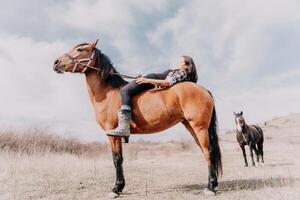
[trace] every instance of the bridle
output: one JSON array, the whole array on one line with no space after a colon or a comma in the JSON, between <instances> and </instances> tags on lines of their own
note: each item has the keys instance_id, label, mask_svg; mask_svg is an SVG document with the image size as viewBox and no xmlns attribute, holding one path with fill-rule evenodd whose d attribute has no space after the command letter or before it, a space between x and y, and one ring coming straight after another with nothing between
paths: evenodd
<instances>
[{"instance_id":1,"label":"bridle","mask_svg":"<svg viewBox=\"0 0 300 200\"><path fill-rule=\"evenodd\" d=\"M74 65L73 69L72 70L73 74L76 70L78 65L82 65L84 67L82 71L79 73L84 73L88 68L93 69L97 71L100 71L100 69L92 66L90 65L93 60L94 60L95 54L95 50L93 50L91 56L89 58L85 58L77 60L76 58L67 53L63 54L66 56L71 60L73 61ZM136 79L141 76L140 75L136 76L132 76L121 74L117 72L111 72L111 74L119 76L123 78L134 79ZM82 63L85 62L88 61L87 65Z\"/></svg>"},{"instance_id":2,"label":"bridle","mask_svg":"<svg viewBox=\"0 0 300 200\"><path fill-rule=\"evenodd\" d=\"M79 73L84 73L88 68L93 69L97 71L101 70L100 69L92 66L90 65L93 60L94 60L95 54L95 50L93 50L91 56L89 58L85 58L77 60L76 58L67 53L63 54L66 56L71 60L73 61L74 65L72 70L73 74L76 70L78 65L82 65L84 67L82 71ZM87 64L82 63L84 62L87 62Z\"/></svg>"}]
</instances>

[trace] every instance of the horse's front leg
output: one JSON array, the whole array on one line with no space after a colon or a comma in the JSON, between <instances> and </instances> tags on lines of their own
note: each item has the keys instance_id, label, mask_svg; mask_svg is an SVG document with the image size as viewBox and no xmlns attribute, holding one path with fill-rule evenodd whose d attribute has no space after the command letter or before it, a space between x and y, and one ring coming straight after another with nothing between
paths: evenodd
<instances>
[{"instance_id":1,"label":"horse's front leg","mask_svg":"<svg viewBox=\"0 0 300 200\"><path fill-rule=\"evenodd\" d=\"M111 190L117 194L120 194L125 186L125 180L123 172L123 168L122 166L123 160L122 153L113 153L113 159L114 165L116 169L116 182L114 188Z\"/></svg>"},{"instance_id":2,"label":"horse's front leg","mask_svg":"<svg viewBox=\"0 0 300 200\"><path fill-rule=\"evenodd\" d=\"M122 163L123 163L122 148L122 142L120 137L109 137L110 142L111 144L113 160L116 172L116 180L114 188L113 188L111 193L109 193L109 197L114 198L118 196L122 193L122 191L125 186L125 179L124 177Z\"/></svg>"},{"instance_id":3,"label":"horse's front leg","mask_svg":"<svg viewBox=\"0 0 300 200\"><path fill-rule=\"evenodd\" d=\"M246 154L245 147L242 143L240 146L242 150L243 155L245 163L245 167L248 167L248 164Z\"/></svg>"},{"instance_id":4,"label":"horse's front leg","mask_svg":"<svg viewBox=\"0 0 300 200\"><path fill-rule=\"evenodd\" d=\"M255 166L254 158L253 157L253 144L251 141L249 144L250 154L252 161L252 166Z\"/></svg>"}]
</instances>

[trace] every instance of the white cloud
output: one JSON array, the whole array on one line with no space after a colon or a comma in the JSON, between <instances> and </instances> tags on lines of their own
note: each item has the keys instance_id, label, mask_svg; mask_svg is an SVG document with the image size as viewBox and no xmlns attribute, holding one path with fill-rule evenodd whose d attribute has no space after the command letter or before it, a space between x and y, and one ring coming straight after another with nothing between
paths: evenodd
<instances>
[{"instance_id":1,"label":"white cloud","mask_svg":"<svg viewBox=\"0 0 300 200\"><path fill-rule=\"evenodd\" d=\"M256 70L260 63L264 58L264 54L271 49L266 49L268 43L273 36L271 28L285 26L290 23L295 23L299 20L300 15L297 11L299 4L297 1L252 1L248 2L236 1L188 1L178 12L174 17L165 20L154 30L147 33L148 37L151 44L162 50L165 55L172 59L185 52L195 56L197 63L201 64L200 71L202 66L206 72L210 68L218 67L221 70L226 71L226 78L230 79L241 73L250 73ZM218 66L211 66L213 64Z\"/></svg>"},{"instance_id":2,"label":"white cloud","mask_svg":"<svg viewBox=\"0 0 300 200\"><path fill-rule=\"evenodd\" d=\"M128 13L128 6L122 1L110 1L106 0L102 1L93 1L95 2L78 0L76 1L70 2L66 5L62 5L61 7L55 7L55 9L52 9L49 14L52 19L53 20L59 23L62 23L67 26L83 31L87 31L89 32L102 30L101 31L105 33L116 35L120 33L125 30L126 32L126 27L130 27L134 21L133 17L129 11Z\"/></svg>"},{"instance_id":3,"label":"white cloud","mask_svg":"<svg viewBox=\"0 0 300 200\"><path fill-rule=\"evenodd\" d=\"M130 32L133 25L134 26L137 20L136 15L133 11L146 13L150 13L156 11L162 11L166 6L167 0L155 0L157 1L147 0L143 1L133 0L129 1L125 0L121 0L113 1L107 0L89 1L77 0L67 3L69 4L55 7L48 13L51 18L55 21L82 31L93 32L99 32L99 31L115 36L121 35L125 32Z\"/></svg>"},{"instance_id":4,"label":"white cloud","mask_svg":"<svg viewBox=\"0 0 300 200\"><path fill-rule=\"evenodd\" d=\"M0 40L0 50L1 54L0 61L1 70L0 79L0 90L2 93L0 103L0 124L30 127L33 126L48 126L54 129L58 128L72 131L78 129L82 130L86 128L91 131L90 125L97 127L87 93L84 78L84 76L69 75L61 76L57 75L52 69L53 61L60 55L68 49L63 42L56 42L52 43L35 41L29 38L5 35L1 35Z\"/></svg>"},{"instance_id":5,"label":"white cloud","mask_svg":"<svg viewBox=\"0 0 300 200\"><path fill-rule=\"evenodd\" d=\"M72 28L77 31L80 31L84 33L96 33L101 37L103 36L108 39L110 46L115 48L119 52L119 57L117 63L124 72L129 66L134 73L140 73L135 66L141 66L141 63L146 62L142 59L143 54L140 49L144 49L135 37L143 30L138 30L137 27L139 23L147 23L147 21L143 21L140 16L148 14L164 12L168 8L167 4L168 0L155 0L157 1L147 0L143 1L133 0L129 1L125 0L109 1L111 0L86 1L78 0L70 2L66 5L61 5L50 10L48 14L52 21L64 27ZM100 46L101 42L102 38L100 38Z\"/></svg>"}]
</instances>

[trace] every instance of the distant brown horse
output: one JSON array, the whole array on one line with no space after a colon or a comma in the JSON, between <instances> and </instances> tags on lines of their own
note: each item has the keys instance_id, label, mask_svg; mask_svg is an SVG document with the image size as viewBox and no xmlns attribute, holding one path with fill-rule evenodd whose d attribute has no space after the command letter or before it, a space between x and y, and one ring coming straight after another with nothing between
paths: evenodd
<instances>
[{"instance_id":1,"label":"distant brown horse","mask_svg":"<svg viewBox=\"0 0 300 200\"><path fill-rule=\"evenodd\" d=\"M255 125L247 125L243 116L243 111L239 112L241 113L234 113L235 115L235 121L237 126L236 133L236 137L239 144L242 150L246 168L248 166L247 157L246 159L245 145L248 145L250 150L250 154L252 161L252 166L256 166L253 157L253 151L254 149L256 155L257 161L258 164L259 162L259 156L261 156L261 163L264 164L263 150L264 136L262 129L259 126Z\"/></svg>"},{"instance_id":2,"label":"distant brown horse","mask_svg":"<svg viewBox=\"0 0 300 200\"><path fill-rule=\"evenodd\" d=\"M208 163L209 173L208 186L208 190L214 193L218 183L218 175L222 173L221 151L220 151L217 133L217 122L213 99L210 93L204 88L192 82L184 82L163 90L155 90L147 91L136 96L132 99L133 111L133 115L131 123L131 133L136 134L153 133L161 131L173 126L179 122L183 123L201 149ZM107 56L96 48L97 40L96 42L79 44L73 48L67 53L55 60L54 69L57 73L69 72L78 73L76 72L85 73L88 90L92 104L95 110L96 119L99 125L106 131L113 129L117 126L117 111L120 106L120 88L128 83L120 77ZM125 185L122 164L123 160L122 151L122 142L120 137L114 137L108 136L112 149L113 159L116 170L116 182L111 194L115 197L121 193Z\"/></svg>"}]
</instances>

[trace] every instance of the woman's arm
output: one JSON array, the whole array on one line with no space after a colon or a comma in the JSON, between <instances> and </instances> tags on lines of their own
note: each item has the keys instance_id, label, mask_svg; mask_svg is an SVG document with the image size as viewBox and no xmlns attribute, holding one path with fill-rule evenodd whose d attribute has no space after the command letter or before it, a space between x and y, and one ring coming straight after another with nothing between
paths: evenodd
<instances>
[{"instance_id":1,"label":"woman's arm","mask_svg":"<svg viewBox=\"0 0 300 200\"><path fill-rule=\"evenodd\" d=\"M139 85L140 84L146 83L155 85L163 87L167 87L171 86L171 83L167 80L165 80L151 79L140 77L136 79L136 81Z\"/></svg>"}]
</instances>

